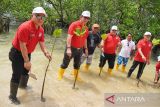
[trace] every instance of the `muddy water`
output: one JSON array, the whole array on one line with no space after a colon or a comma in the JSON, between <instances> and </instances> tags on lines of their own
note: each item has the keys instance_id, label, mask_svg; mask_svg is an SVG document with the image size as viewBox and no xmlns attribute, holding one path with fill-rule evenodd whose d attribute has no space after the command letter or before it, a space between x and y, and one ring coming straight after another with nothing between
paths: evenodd
<instances>
[{"instance_id":1,"label":"muddy water","mask_svg":"<svg viewBox=\"0 0 160 107\"><path fill-rule=\"evenodd\" d=\"M78 82L77 84L78 90L72 90L73 83L73 79L70 73L73 63L71 62L64 75L64 79L61 81L57 81L57 72L60 64L61 64L63 56L65 39L66 38L62 37L56 42L56 46L53 55L53 60L50 65L47 75L46 80L44 94L45 99L46 97L46 102L41 102L40 99L41 90L45 69L47 65L48 61L40 50L39 46L37 46L36 51L32 55L32 72L35 73L38 79L36 80L30 78L28 83L29 87L27 90L23 90L19 89L17 95L20 100L22 104L18 107L36 107L34 106L41 107L103 107L104 103L103 104L104 93L160 93L160 89L155 88L152 84L153 81L155 68L154 69L155 64L153 61L150 66L146 66L142 79L145 82L139 84L139 88L136 86L137 82L135 79L136 73L137 75L137 70L133 73L132 78L128 79L126 77L126 73L122 73L121 71L113 71L113 76L108 76L106 72L107 68L107 64L104 68L101 77L98 76L99 71L98 69L99 55L99 51L97 50L94 56L93 63L90 68L89 72L85 72L82 65L80 75L84 82ZM0 96L1 94L0 101L0 107L15 107L8 99L9 91L9 83L12 73L10 60L9 62L8 57L8 53L11 46L11 41L13 37L14 31L10 31L12 33L0 35ZM51 51L51 44L49 44L50 38L46 37L47 46ZM127 67L127 71L131 65L132 61L130 61Z\"/></svg>"}]
</instances>

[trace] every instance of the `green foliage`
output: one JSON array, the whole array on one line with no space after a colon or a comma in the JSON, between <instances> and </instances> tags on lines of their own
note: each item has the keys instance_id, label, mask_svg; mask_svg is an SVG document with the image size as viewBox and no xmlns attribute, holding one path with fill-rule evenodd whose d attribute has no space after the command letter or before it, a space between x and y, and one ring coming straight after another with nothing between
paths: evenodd
<instances>
[{"instance_id":1,"label":"green foliage","mask_svg":"<svg viewBox=\"0 0 160 107\"><path fill-rule=\"evenodd\" d=\"M0 13L11 12L17 19L22 20L28 20L31 15L31 14L33 7L40 6L44 7L48 15L48 17L45 21L45 25L54 29L60 22L62 26L63 27L67 27L63 25L68 25L72 22L76 20L78 20L81 15L82 11L87 10L91 11L91 17L89 22L87 26L90 27L95 23L99 24L101 29L100 29L102 33L104 33L111 28L112 25L117 25L121 36L125 37L129 31L133 36L135 40L142 38L142 36L146 31L150 31L154 37L158 37L160 33L160 23L159 25L160 19L160 0L1 0L0 3Z\"/></svg>"},{"instance_id":2,"label":"green foliage","mask_svg":"<svg viewBox=\"0 0 160 107\"><path fill-rule=\"evenodd\" d=\"M0 16L5 13L9 10L10 0L0 0Z\"/></svg>"},{"instance_id":3,"label":"green foliage","mask_svg":"<svg viewBox=\"0 0 160 107\"><path fill-rule=\"evenodd\" d=\"M155 37L152 41L153 45L157 45L160 44L160 39L155 39Z\"/></svg>"},{"instance_id":4,"label":"green foliage","mask_svg":"<svg viewBox=\"0 0 160 107\"><path fill-rule=\"evenodd\" d=\"M53 32L52 36L57 37L55 38L59 38L62 34L62 29L55 29Z\"/></svg>"},{"instance_id":5,"label":"green foliage","mask_svg":"<svg viewBox=\"0 0 160 107\"><path fill-rule=\"evenodd\" d=\"M108 37L107 34L102 34L101 36L102 40L108 39L106 38Z\"/></svg>"},{"instance_id":6,"label":"green foliage","mask_svg":"<svg viewBox=\"0 0 160 107\"><path fill-rule=\"evenodd\" d=\"M10 0L10 4L11 2L10 7L11 11L14 16L17 20L24 21L28 20L31 16L33 8L34 8L34 0Z\"/></svg>"}]
</instances>

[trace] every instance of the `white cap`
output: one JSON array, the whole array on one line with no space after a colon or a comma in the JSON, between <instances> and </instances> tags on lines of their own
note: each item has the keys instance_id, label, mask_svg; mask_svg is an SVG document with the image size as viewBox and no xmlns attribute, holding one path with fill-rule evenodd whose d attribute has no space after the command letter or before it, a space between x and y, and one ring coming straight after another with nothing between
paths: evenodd
<instances>
[{"instance_id":1,"label":"white cap","mask_svg":"<svg viewBox=\"0 0 160 107\"><path fill-rule=\"evenodd\" d=\"M158 61L160 61L160 56L158 56Z\"/></svg>"},{"instance_id":2,"label":"white cap","mask_svg":"<svg viewBox=\"0 0 160 107\"><path fill-rule=\"evenodd\" d=\"M45 15L46 17L47 15L45 11L42 7L37 7L33 9L32 14L37 13L41 13Z\"/></svg>"},{"instance_id":3,"label":"white cap","mask_svg":"<svg viewBox=\"0 0 160 107\"><path fill-rule=\"evenodd\" d=\"M113 26L112 25L111 30L118 30L118 27L117 26Z\"/></svg>"},{"instance_id":4,"label":"white cap","mask_svg":"<svg viewBox=\"0 0 160 107\"><path fill-rule=\"evenodd\" d=\"M83 11L82 14L82 16L87 17L91 18L90 17L90 12L88 11Z\"/></svg>"},{"instance_id":5,"label":"white cap","mask_svg":"<svg viewBox=\"0 0 160 107\"><path fill-rule=\"evenodd\" d=\"M151 35L151 33L149 32L145 32L144 35L152 36Z\"/></svg>"}]
</instances>

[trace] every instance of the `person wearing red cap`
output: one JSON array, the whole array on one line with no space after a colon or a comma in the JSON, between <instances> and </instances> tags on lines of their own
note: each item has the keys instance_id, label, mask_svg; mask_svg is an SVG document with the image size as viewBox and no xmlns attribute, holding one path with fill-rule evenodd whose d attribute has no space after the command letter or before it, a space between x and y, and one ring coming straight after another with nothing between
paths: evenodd
<instances>
[{"instance_id":1,"label":"person wearing red cap","mask_svg":"<svg viewBox=\"0 0 160 107\"><path fill-rule=\"evenodd\" d=\"M111 30L110 28L110 33L104 35L106 35L105 39L104 40L102 36L101 48L102 46L102 53L100 57L100 59L99 68L102 69L108 59L108 65L109 65L108 69L107 73L108 71L108 74L111 74L112 72L112 70L114 66L116 55L116 49L118 45L119 47L120 43L120 38L117 34L117 30L118 30L117 26L112 26Z\"/></svg>"},{"instance_id":2,"label":"person wearing red cap","mask_svg":"<svg viewBox=\"0 0 160 107\"><path fill-rule=\"evenodd\" d=\"M84 66L86 71L88 71L90 64L91 66L92 61L92 57L94 52L96 48L96 47L100 47L101 37L100 36L99 29L100 31L100 26L98 24L94 24L92 25L92 29L93 30L89 31L89 34L87 38L87 45L88 51L88 55L87 57L85 53L84 52L81 58L81 65L85 60L86 58L86 62L85 66Z\"/></svg>"},{"instance_id":3,"label":"person wearing red cap","mask_svg":"<svg viewBox=\"0 0 160 107\"><path fill-rule=\"evenodd\" d=\"M152 46L152 43L150 42L151 34L150 32L145 32L143 38L144 39L139 40L138 44L137 45L137 49L134 59L133 63L130 69L129 70L127 77L129 78L134 70L135 70L138 65L139 65L139 67L136 79L139 80L143 73L143 71L146 65L147 64L145 63L150 64L150 58Z\"/></svg>"},{"instance_id":4,"label":"person wearing red cap","mask_svg":"<svg viewBox=\"0 0 160 107\"><path fill-rule=\"evenodd\" d=\"M46 57L50 60L52 59L51 56L47 50L45 45L44 42L44 29L41 27L44 22L44 18L46 15L46 14L45 10L41 7L37 7L33 9L32 13L32 17L30 20L23 23L19 26L17 30L14 38L12 42L12 47L9 53L9 58L12 63L12 69L13 71L10 83L10 92L9 99L15 104L20 104L20 102L17 98L16 96L17 96L18 87L22 88L26 88L29 77L29 75L28 74L31 69L31 61L30 63L31 57L31 53L34 51L37 44L38 43L39 43L42 51Z\"/></svg>"},{"instance_id":5,"label":"person wearing red cap","mask_svg":"<svg viewBox=\"0 0 160 107\"><path fill-rule=\"evenodd\" d=\"M88 55L87 42L88 30L88 26L87 28L86 24L89 20L90 16L90 12L88 11L83 11L81 16L79 20L72 23L71 24L69 27L68 32L67 42L66 47L64 54L63 62L62 63L60 68L58 72L58 80L61 80L63 77L64 72L66 68L67 68L69 64L71 59L74 58L74 71L73 69L72 73L76 79L76 75L78 74L78 71L80 67L80 59L82 55L83 51L83 48L85 48L85 52L87 56ZM80 77L78 76L77 80L80 80L81 81Z\"/></svg>"}]
</instances>

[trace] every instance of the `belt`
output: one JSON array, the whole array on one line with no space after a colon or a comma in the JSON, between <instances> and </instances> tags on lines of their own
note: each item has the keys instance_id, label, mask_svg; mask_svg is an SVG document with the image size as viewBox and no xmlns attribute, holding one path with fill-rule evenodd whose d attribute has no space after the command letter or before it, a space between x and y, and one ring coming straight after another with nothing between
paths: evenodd
<instances>
[{"instance_id":1,"label":"belt","mask_svg":"<svg viewBox=\"0 0 160 107\"><path fill-rule=\"evenodd\" d=\"M12 47L11 49L15 50L17 53L21 53L21 51L20 51L13 46Z\"/></svg>"},{"instance_id":2,"label":"belt","mask_svg":"<svg viewBox=\"0 0 160 107\"><path fill-rule=\"evenodd\" d=\"M20 51L13 46L12 47L11 49L15 50L17 53L22 54L21 51ZM29 56L31 53L28 53Z\"/></svg>"},{"instance_id":3,"label":"belt","mask_svg":"<svg viewBox=\"0 0 160 107\"><path fill-rule=\"evenodd\" d=\"M81 48L70 47L73 49L77 49L78 50L83 49Z\"/></svg>"}]
</instances>

